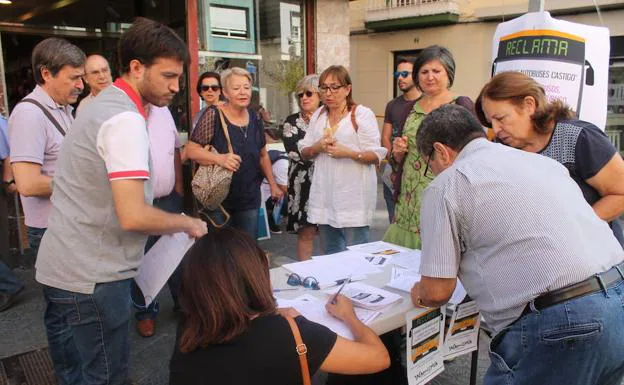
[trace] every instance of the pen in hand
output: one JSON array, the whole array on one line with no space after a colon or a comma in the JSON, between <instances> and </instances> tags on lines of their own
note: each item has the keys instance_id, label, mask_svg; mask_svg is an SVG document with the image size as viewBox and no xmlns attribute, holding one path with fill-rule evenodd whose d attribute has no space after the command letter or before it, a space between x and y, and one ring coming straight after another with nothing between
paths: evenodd
<instances>
[{"instance_id":1,"label":"pen in hand","mask_svg":"<svg viewBox=\"0 0 624 385\"><path fill-rule=\"evenodd\" d=\"M336 304L336 301L338 296L346 285L351 281L351 275L345 279L341 286L338 290L333 297L331 301L332 304Z\"/></svg>"}]
</instances>

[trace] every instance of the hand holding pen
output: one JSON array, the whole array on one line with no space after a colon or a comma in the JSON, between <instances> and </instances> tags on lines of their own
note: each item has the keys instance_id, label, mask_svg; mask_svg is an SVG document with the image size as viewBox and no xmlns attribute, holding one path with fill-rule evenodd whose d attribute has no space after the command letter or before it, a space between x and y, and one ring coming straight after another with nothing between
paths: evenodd
<instances>
[{"instance_id":1,"label":"hand holding pen","mask_svg":"<svg viewBox=\"0 0 624 385\"><path fill-rule=\"evenodd\" d=\"M326 309L331 315L340 320L344 322L357 320L351 300L343 295L339 295L334 297L325 305ZM335 299L335 302L331 302Z\"/></svg>"},{"instance_id":2,"label":"hand holding pen","mask_svg":"<svg viewBox=\"0 0 624 385\"><path fill-rule=\"evenodd\" d=\"M336 304L336 301L341 292L347 284L351 282L351 275L344 280L343 281L340 287L335 294L329 303Z\"/></svg>"}]
</instances>

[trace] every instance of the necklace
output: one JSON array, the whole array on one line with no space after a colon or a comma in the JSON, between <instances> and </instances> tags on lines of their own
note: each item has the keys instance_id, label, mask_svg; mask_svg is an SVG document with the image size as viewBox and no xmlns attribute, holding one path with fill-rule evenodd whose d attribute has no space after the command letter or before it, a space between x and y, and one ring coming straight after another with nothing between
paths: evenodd
<instances>
[{"instance_id":1,"label":"necklace","mask_svg":"<svg viewBox=\"0 0 624 385\"><path fill-rule=\"evenodd\" d=\"M340 117L336 123L337 124L331 125L330 120L329 111L328 109L327 120L327 126L324 131L326 135L333 136L337 130L340 123L340 122L344 116L345 112L346 111L348 106L346 104L345 106L340 113Z\"/></svg>"},{"instance_id":2,"label":"necklace","mask_svg":"<svg viewBox=\"0 0 624 385\"><path fill-rule=\"evenodd\" d=\"M245 126L237 126L243 135L245 140L247 139L248 133L248 125L243 125Z\"/></svg>"}]
</instances>

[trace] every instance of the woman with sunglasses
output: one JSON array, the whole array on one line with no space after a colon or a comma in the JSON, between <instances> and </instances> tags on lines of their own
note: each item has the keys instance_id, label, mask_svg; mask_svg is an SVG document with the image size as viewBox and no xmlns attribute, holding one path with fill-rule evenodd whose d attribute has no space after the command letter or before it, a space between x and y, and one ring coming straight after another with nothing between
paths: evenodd
<instances>
[{"instance_id":1,"label":"woman with sunglasses","mask_svg":"<svg viewBox=\"0 0 624 385\"><path fill-rule=\"evenodd\" d=\"M328 312L345 323L355 337L353 342L337 335L326 327L307 320L293 308L277 309L271 286L268 259L263 251L252 238L237 230L222 228L211 232L196 241L183 258L180 296L181 314L174 351L170 364L170 385L233 384L254 384L289 385L302 383L302 373L293 333L286 317L293 317L307 351L306 355L310 376L319 370L329 373L352 374L369 374L385 369L389 364L388 353L375 332L358 320L348 299L340 294L335 304L327 303L326 308Z\"/></svg>"},{"instance_id":2,"label":"woman with sunglasses","mask_svg":"<svg viewBox=\"0 0 624 385\"><path fill-rule=\"evenodd\" d=\"M477 100L477 116L483 125L492 127L497 140L509 146L527 151L541 154L556 160L569 169L570 175L579 186L587 202L591 205L598 216L609 224L616 238L624 246L624 239L619 217L624 214L624 162L619 152L601 129L588 122L576 119L576 114L564 103L560 100L549 102L542 86L530 77L520 72L505 72L495 76L483 87Z\"/></svg>"},{"instance_id":3,"label":"woman with sunglasses","mask_svg":"<svg viewBox=\"0 0 624 385\"><path fill-rule=\"evenodd\" d=\"M307 219L307 208L314 166L312 161L302 159L298 149L298 142L303 139L307 131L311 116L318 108L320 104L320 96L318 86L319 77L316 73L305 77L297 83L296 90L300 112L294 114L287 117L283 128L283 143L289 158L288 185L288 215L287 230L292 233L296 233L298 237L297 242L297 253L300 260L310 259L313 251L313 243L317 230L315 225L309 223Z\"/></svg>"},{"instance_id":4,"label":"woman with sunglasses","mask_svg":"<svg viewBox=\"0 0 624 385\"><path fill-rule=\"evenodd\" d=\"M205 107L200 110L194 117L192 127L195 127L202 113L209 107L220 103L222 95L222 88L219 73L207 71L201 74L198 80L196 90L199 95L205 103Z\"/></svg>"},{"instance_id":5,"label":"woman with sunglasses","mask_svg":"<svg viewBox=\"0 0 624 385\"><path fill-rule=\"evenodd\" d=\"M446 48L435 45L424 49L415 60L413 68L412 77L417 88L422 92L422 96L417 100L407 118L400 137L394 139L390 159L394 172L394 192L396 201L394 223L392 223L384 236L384 241L410 248L417 249L421 248L420 229L420 201L422 193L432 178L428 172L428 167L416 150L416 133L422 120L433 110L445 104L456 103L474 112L474 104L468 97L455 95L451 90L455 76L455 62L450 51Z\"/></svg>"},{"instance_id":6,"label":"woman with sunglasses","mask_svg":"<svg viewBox=\"0 0 624 385\"><path fill-rule=\"evenodd\" d=\"M312 115L307 133L298 144L302 157L306 160L314 159L314 172L308 205L308 222L318 224L323 254L336 253L345 250L347 246L369 242L369 231L376 205L377 191L377 179L375 167L385 157L387 150L380 145L380 134L376 118L372 110L364 106L356 106L352 96L352 82L346 69L342 66L330 66L321 75L319 81L324 107L318 110Z\"/></svg>"}]
</instances>

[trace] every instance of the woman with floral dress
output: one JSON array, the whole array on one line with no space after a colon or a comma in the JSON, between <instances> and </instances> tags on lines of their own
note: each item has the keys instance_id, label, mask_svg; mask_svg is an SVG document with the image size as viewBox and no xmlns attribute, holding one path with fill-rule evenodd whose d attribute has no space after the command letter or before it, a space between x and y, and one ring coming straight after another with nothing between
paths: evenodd
<instances>
[{"instance_id":1,"label":"woman with floral dress","mask_svg":"<svg viewBox=\"0 0 624 385\"><path fill-rule=\"evenodd\" d=\"M298 234L297 251L300 260L310 259L313 251L313 242L317 232L316 226L307 222L307 206L314 167L313 161L307 161L302 159L297 146L298 142L305 137L310 118L320 104L320 99L318 87L318 75L313 74L305 77L298 82L296 90L300 111L287 117L283 130L283 142L289 158L288 197L288 214L287 231Z\"/></svg>"},{"instance_id":2,"label":"woman with floral dress","mask_svg":"<svg viewBox=\"0 0 624 385\"><path fill-rule=\"evenodd\" d=\"M394 175L396 200L394 223L389 228L384 236L384 241L410 248L417 249L421 248L420 229L420 202L422 193L432 179L432 175L427 174L426 164L416 150L416 133L422 120L433 110L445 104L454 103L461 105L474 112L474 104L468 97L455 95L450 89L453 84L455 73L455 64L452 54L446 48L435 45L426 48L419 55L415 61L412 75L415 85L422 91L422 95L416 102L405 123L401 136L394 139L391 158L391 162L395 171Z\"/></svg>"}]
</instances>

